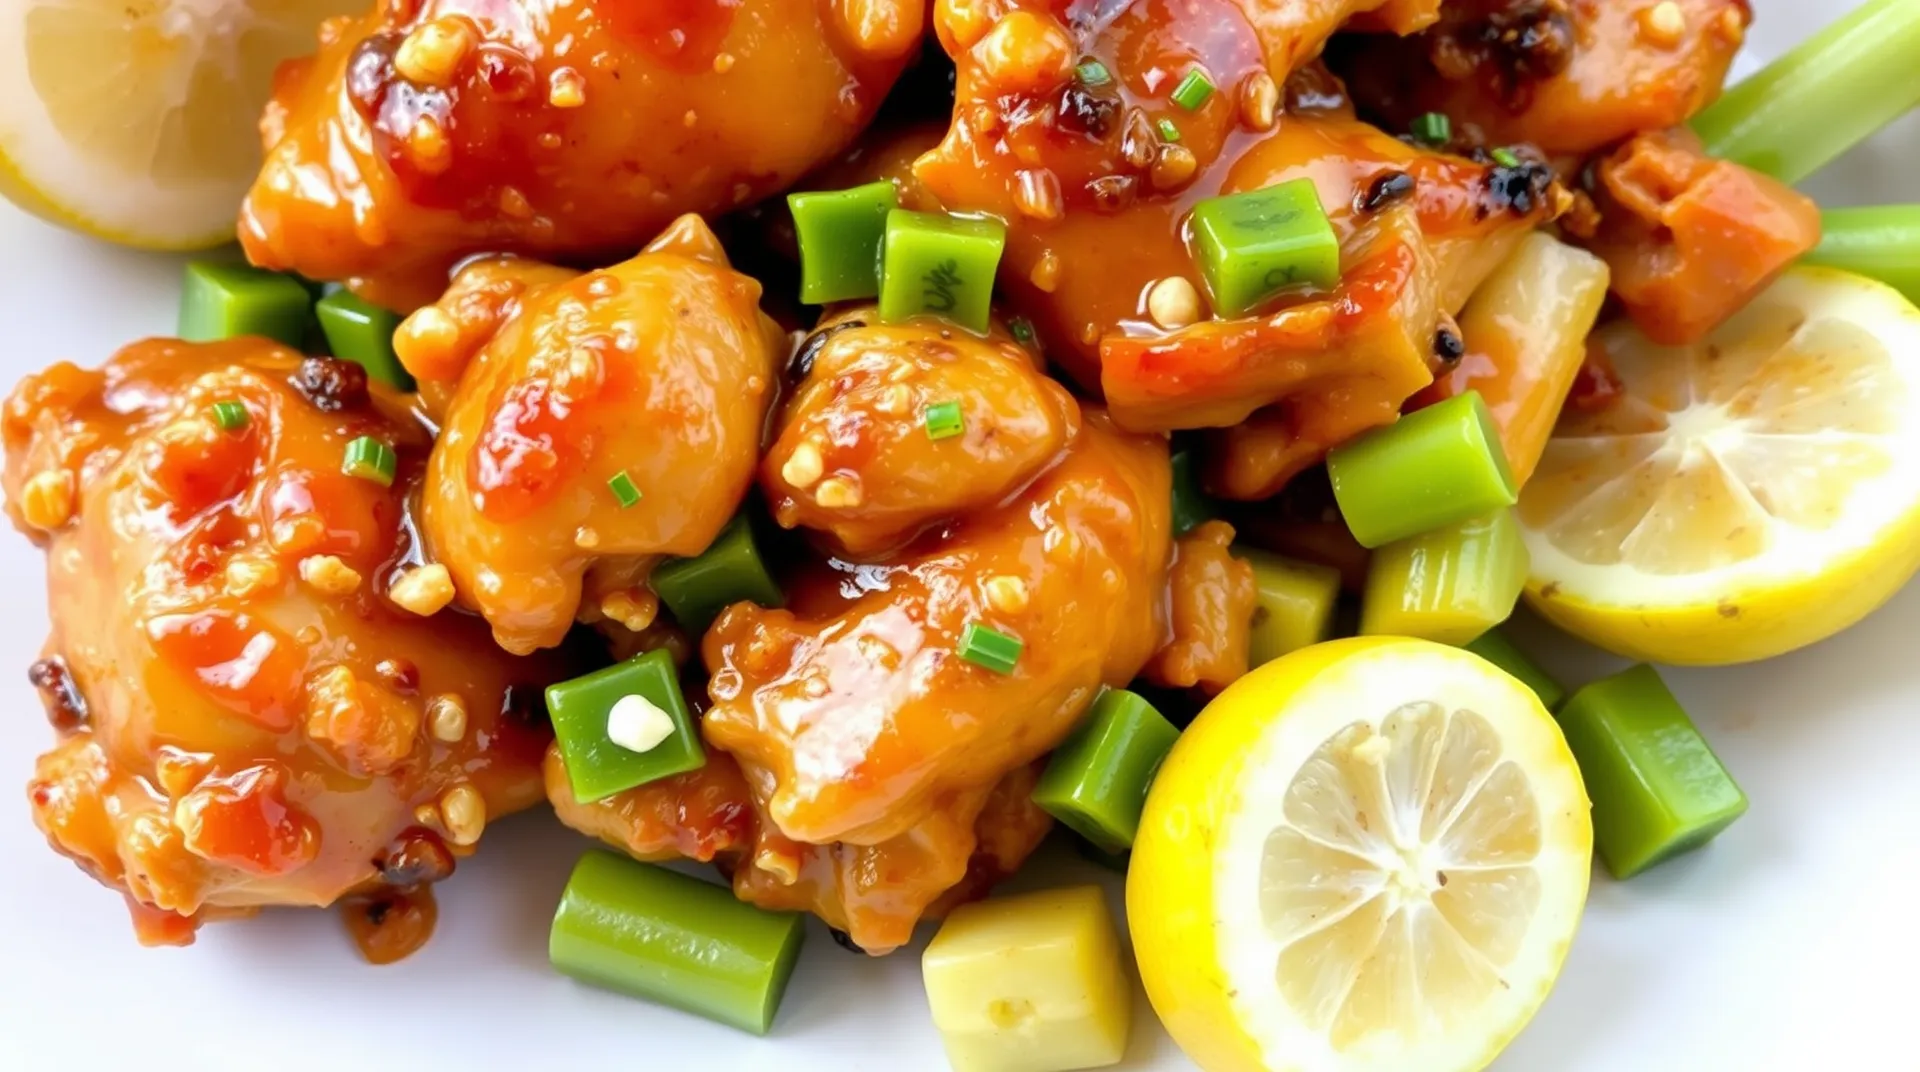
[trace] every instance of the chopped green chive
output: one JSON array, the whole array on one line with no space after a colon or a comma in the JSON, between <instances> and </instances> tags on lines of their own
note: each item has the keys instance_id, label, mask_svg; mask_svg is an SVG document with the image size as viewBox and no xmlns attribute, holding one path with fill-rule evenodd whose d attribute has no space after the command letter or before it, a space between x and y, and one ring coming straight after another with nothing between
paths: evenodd
<instances>
[{"instance_id":1,"label":"chopped green chive","mask_svg":"<svg viewBox=\"0 0 1920 1072\"><path fill-rule=\"evenodd\" d=\"M954 400L950 400L928 405L924 411L924 420L927 433L930 438L937 441L959 435L964 431L964 418L961 402Z\"/></svg>"},{"instance_id":2,"label":"chopped green chive","mask_svg":"<svg viewBox=\"0 0 1920 1072\"><path fill-rule=\"evenodd\" d=\"M1163 118L1157 121L1156 127L1162 139L1170 143L1178 143L1181 139L1181 133L1178 127L1169 119Z\"/></svg>"},{"instance_id":3,"label":"chopped green chive","mask_svg":"<svg viewBox=\"0 0 1920 1072\"><path fill-rule=\"evenodd\" d=\"M1111 75L1107 67L1101 61L1090 59L1076 66L1076 74L1079 82L1083 85L1090 87L1104 86L1112 81Z\"/></svg>"},{"instance_id":4,"label":"chopped green chive","mask_svg":"<svg viewBox=\"0 0 1920 1072\"><path fill-rule=\"evenodd\" d=\"M590 803L651 782L704 767L706 760L696 718L690 713L669 651L657 649L601 670L549 686L544 696L572 791L580 803ZM672 731L640 752L615 737L621 702L632 696L640 697L672 721Z\"/></svg>"},{"instance_id":5,"label":"chopped green chive","mask_svg":"<svg viewBox=\"0 0 1920 1072\"><path fill-rule=\"evenodd\" d=\"M368 436L362 436L347 444L341 470L347 475L390 487L397 471L397 458L392 448L383 442Z\"/></svg>"},{"instance_id":6,"label":"chopped green chive","mask_svg":"<svg viewBox=\"0 0 1920 1072\"><path fill-rule=\"evenodd\" d=\"M964 659L1002 674L1012 673L1022 652L1024 641L976 622L969 622L964 628L958 654Z\"/></svg>"},{"instance_id":7,"label":"chopped green chive","mask_svg":"<svg viewBox=\"0 0 1920 1072\"><path fill-rule=\"evenodd\" d=\"M313 309L333 357L360 364L371 377L403 391L415 390L415 381L398 360L391 340L402 319L398 314L367 302L343 289L326 294Z\"/></svg>"},{"instance_id":8,"label":"chopped green chive","mask_svg":"<svg viewBox=\"0 0 1920 1072\"><path fill-rule=\"evenodd\" d=\"M1203 71L1196 69L1188 72L1171 94L1172 99L1177 105L1190 111L1196 110L1203 106L1215 91L1215 87Z\"/></svg>"},{"instance_id":9,"label":"chopped green chive","mask_svg":"<svg viewBox=\"0 0 1920 1072\"><path fill-rule=\"evenodd\" d=\"M1430 112L1417 117L1411 125L1411 133L1416 141L1432 146L1446 145L1452 138L1452 126L1450 117L1443 113Z\"/></svg>"},{"instance_id":10,"label":"chopped green chive","mask_svg":"<svg viewBox=\"0 0 1920 1072\"><path fill-rule=\"evenodd\" d=\"M1036 340L1036 333L1032 323L1024 317L1014 317L1008 324L1009 331L1015 341L1023 345L1030 345Z\"/></svg>"},{"instance_id":11,"label":"chopped green chive","mask_svg":"<svg viewBox=\"0 0 1920 1072\"><path fill-rule=\"evenodd\" d=\"M185 268L178 325L179 338L191 342L208 342L244 336L261 336L297 349L304 343L313 302L309 289L292 276L232 263L192 262Z\"/></svg>"},{"instance_id":12,"label":"chopped green chive","mask_svg":"<svg viewBox=\"0 0 1920 1072\"><path fill-rule=\"evenodd\" d=\"M1246 314L1288 286L1304 284L1327 288L1338 284L1341 274L1339 242L1312 180L1302 178L1271 187L1202 200L1193 210L1192 223L1201 263L1216 311L1225 318Z\"/></svg>"},{"instance_id":13,"label":"chopped green chive","mask_svg":"<svg viewBox=\"0 0 1920 1072\"><path fill-rule=\"evenodd\" d=\"M1150 785L1180 732L1144 698L1128 690L1108 690L1100 696L1081 725L1055 750L1031 797L1035 803L1105 853L1123 853L1132 847Z\"/></svg>"},{"instance_id":14,"label":"chopped green chive","mask_svg":"<svg viewBox=\"0 0 1920 1072\"><path fill-rule=\"evenodd\" d=\"M895 209L888 214L885 230L878 309L883 322L894 323L924 314L941 316L976 333L985 334L990 323L990 302L995 274L1005 247L1006 227L996 220L963 218Z\"/></svg>"},{"instance_id":15,"label":"chopped green chive","mask_svg":"<svg viewBox=\"0 0 1920 1072\"><path fill-rule=\"evenodd\" d=\"M1502 147L1492 150L1490 155L1494 162L1504 167L1511 168L1520 166L1522 159L1510 149Z\"/></svg>"},{"instance_id":16,"label":"chopped green chive","mask_svg":"<svg viewBox=\"0 0 1920 1072\"><path fill-rule=\"evenodd\" d=\"M640 490L626 471L622 470L608 480L608 486L622 508L629 508L640 502L643 496Z\"/></svg>"},{"instance_id":17,"label":"chopped green chive","mask_svg":"<svg viewBox=\"0 0 1920 1072\"><path fill-rule=\"evenodd\" d=\"M897 207L897 191L891 182L881 181L843 190L789 194L787 200L794 222L801 255L801 301L811 304L875 297L879 292L879 254L890 211Z\"/></svg>"},{"instance_id":18,"label":"chopped green chive","mask_svg":"<svg viewBox=\"0 0 1920 1072\"><path fill-rule=\"evenodd\" d=\"M549 959L557 971L588 984L683 1010L756 1035L765 1035L772 1025L804 943L805 927L801 913L771 913L738 901L726 887L595 849L580 860L570 877L550 930Z\"/></svg>"},{"instance_id":19,"label":"chopped green chive","mask_svg":"<svg viewBox=\"0 0 1920 1072\"><path fill-rule=\"evenodd\" d=\"M215 421L222 430L232 432L246 428L249 422L249 414L243 404L235 401L222 401L214 404L212 408Z\"/></svg>"}]
</instances>

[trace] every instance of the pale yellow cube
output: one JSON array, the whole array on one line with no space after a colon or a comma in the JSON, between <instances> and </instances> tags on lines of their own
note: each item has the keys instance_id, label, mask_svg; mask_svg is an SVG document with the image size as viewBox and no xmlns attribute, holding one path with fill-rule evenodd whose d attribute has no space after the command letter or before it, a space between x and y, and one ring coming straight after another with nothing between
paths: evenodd
<instances>
[{"instance_id":1,"label":"pale yellow cube","mask_svg":"<svg viewBox=\"0 0 1920 1072\"><path fill-rule=\"evenodd\" d=\"M1131 1018L1131 988L1107 902L1099 887L1087 886L1026 894L962 906L951 914L923 956L924 979L934 1019L955 1072L1062 1072L1113 1065L1124 1057Z\"/></svg>"}]
</instances>

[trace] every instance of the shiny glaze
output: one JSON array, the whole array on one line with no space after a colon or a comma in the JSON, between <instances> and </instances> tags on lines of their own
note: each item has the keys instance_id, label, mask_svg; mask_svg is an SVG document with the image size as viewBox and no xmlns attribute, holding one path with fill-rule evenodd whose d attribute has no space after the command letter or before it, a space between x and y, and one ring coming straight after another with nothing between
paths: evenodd
<instances>
[{"instance_id":1,"label":"shiny glaze","mask_svg":"<svg viewBox=\"0 0 1920 1072\"><path fill-rule=\"evenodd\" d=\"M1640 134L1594 165L1595 197L1602 219L1587 244L1612 270L1612 289L1634 321L1651 339L1668 346L1697 342L1738 311L1788 267L1820 242L1820 209L1810 198L1771 178L1731 162L1711 159L1689 129Z\"/></svg>"},{"instance_id":2,"label":"shiny glaze","mask_svg":"<svg viewBox=\"0 0 1920 1072\"><path fill-rule=\"evenodd\" d=\"M267 161L240 214L240 238L254 262L323 279L360 279L359 289L403 309L431 300L460 256L481 250L598 258L630 250L682 213L719 213L768 196L845 147L869 119L919 43L925 14L921 0L382 0L367 15L326 23L317 55L282 66L262 128ZM441 71L413 81L395 67L408 36L429 24L459 42Z\"/></svg>"},{"instance_id":3,"label":"shiny glaze","mask_svg":"<svg viewBox=\"0 0 1920 1072\"><path fill-rule=\"evenodd\" d=\"M98 372L61 364L23 380L7 403L4 420L8 513L47 550L52 631L45 651L60 671L36 670L61 733L54 749L39 759L28 792L35 819L54 847L127 896L143 939L188 942L197 923L270 905L325 905L357 891L410 889L446 876L470 846L453 844L435 805L453 787L476 789L489 816L535 803L546 730L507 710L509 696L566 674L553 662L516 660L492 647L479 623L450 614L425 620L388 603L386 585L410 554L406 500L422 471L430 439L401 399L377 387L332 396L328 413L292 385L302 377L300 356L256 339L201 346L156 339L128 347ZM399 476L390 489L340 473L345 444L361 434L379 437L398 452ZM58 522L22 509L26 485L45 474L64 474L74 491L72 516ZM430 734L425 711L433 697L458 697L468 713L464 733L449 743ZM303 577L301 563L330 555L362 578L351 591L322 589ZM238 433L219 429L209 409L219 399L244 403L251 422Z\"/></svg>"},{"instance_id":4,"label":"shiny glaze","mask_svg":"<svg viewBox=\"0 0 1920 1072\"><path fill-rule=\"evenodd\" d=\"M834 614L735 605L708 632L703 645L713 703L702 726L708 743L735 755L778 832L799 842L879 844L930 820L955 796L981 787L1045 753L1070 730L1103 684L1121 686L1132 679L1163 640L1162 609L1168 548L1170 470L1164 441L1118 433L1098 411L1088 411L1079 434L1058 465L1006 506L973 514L944 532L930 533L897 560L866 575L871 586ZM1022 638L1026 648L1012 674L1002 675L957 657L964 625L975 621ZM1017 602L993 595L1017 588Z\"/></svg>"},{"instance_id":5,"label":"shiny glaze","mask_svg":"<svg viewBox=\"0 0 1920 1072\"><path fill-rule=\"evenodd\" d=\"M1198 687L1208 693L1217 693L1248 672L1250 636L1257 594L1253 566L1230 553L1236 530L1225 522L1209 520L1176 541L1169 577L1169 621L1173 639L1156 653L1142 675L1156 685L1177 688Z\"/></svg>"},{"instance_id":6,"label":"shiny glaze","mask_svg":"<svg viewBox=\"0 0 1920 1072\"><path fill-rule=\"evenodd\" d=\"M902 545L931 525L999 504L1052 464L1079 427L1079 408L1069 394L1043 373L1034 354L1011 339L998 324L986 339L930 318L884 325L871 305L847 308L825 318L798 353L806 369L780 416L775 440L761 467L761 484L779 524L825 533L851 555L868 555ZM928 435L923 414L929 404L959 401L966 426L962 434L936 441ZM805 472L796 472L795 452L804 453Z\"/></svg>"},{"instance_id":7,"label":"shiny glaze","mask_svg":"<svg viewBox=\"0 0 1920 1072\"><path fill-rule=\"evenodd\" d=\"M1654 0L1450 0L1435 28L1415 38L1353 37L1336 50L1335 67L1349 77L1355 98L1393 130L1404 130L1421 113L1449 114L1461 144L1488 146L1529 143L1551 155L1581 157L1609 147L1638 132L1680 125L1717 95L1751 20L1750 0L1671 0L1682 19L1678 35L1669 37L1652 14Z\"/></svg>"},{"instance_id":8,"label":"shiny glaze","mask_svg":"<svg viewBox=\"0 0 1920 1072\"><path fill-rule=\"evenodd\" d=\"M558 644L581 611L583 583L600 597L622 589L643 600L636 560L702 552L737 511L752 479L779 358L786 354L786 336L759 311L760 284L732 270L713 235L697 217L686 217L631 261L581 275L512 259L480 262L466 270L442 302L411 317L401 332L400 356L422 381L457 383L433 450L422 498L422 534L433 560L449 566L460 598L487 619L500 646L517 653ZM607 482L624 470L643 495L637 504L623 509ZM618 585L590 583L590 570L618 579ZM457 326L447 332L426 330L444 320Z\"/></svg>"},{"instance_id":9,"label":"shiny glaze","mask_svg":"<svg viewBox=\"0 0 1920 1072\"><path fill-rule=\"evenodd\" d=\"M1039 769L1034 764L1019 768L990 786L957 793L920 825L876 845L806 844L787 839L757 811L739 766L724 752L710 752L707 765L698 771L646 785L585 806L575 800L556 748L546 764L548 789L560 821L643 860L691 859L716 862L730 872L736 896L770 910L811 910L869 954L885 954L910 940L917 921L941 916L952 905L984 895L994 882L1013 873L1049 830L1052 820L1030 800Z\"/></svg>"}]
</instances>

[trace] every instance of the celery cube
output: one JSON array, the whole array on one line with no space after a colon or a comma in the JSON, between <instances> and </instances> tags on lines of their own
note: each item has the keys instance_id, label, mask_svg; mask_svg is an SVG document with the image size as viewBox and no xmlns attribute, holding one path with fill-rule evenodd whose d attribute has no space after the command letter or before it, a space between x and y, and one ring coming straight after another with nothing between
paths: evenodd
<instances>
[{"instance_id":1,"label":"celery cube","mask_svg":"<svg viewBox=\"0 0 1920 1072\"><path fill-rule=\"evenodd\" d=\"M879 315L884 322L897 322L918 315L939 315L976 333L984 334L989 327L991 295L1006 236L1006 226L994 220L962 218L896 209L887 214L879 295Z\"/></svg>"},{"instance_id":2,"label":"celery cube","mask_svg":"<svg viewBox=\"0 0 1920 1072\"><path fill-rule=\"evenodd\" d=\"M966 905L953 911L923 955L924 981L934 1019L955 1072L1056 1072L1113 1065L1124 1057L1131 1017L1131 989L1105 896L1097 886L1050 890Z\"/></svg>"},{"instance_id":3,"label":"celery cube","mask_svg":"<svg viewBox=\"0 0 1920 1072\"><path fill-rule=\"evenodd\" d=\"M1256 590L1255 614L1250 634L1248 667L1257 667L1289 653L1327 640L1332 636L1341 583L1339 571L1327 566L1304 562L1257 550L1236 547L1235 554L1249 562L1254 570Z\"/></svg>"},{"instance_id":4,"label":"celery cube","mask_svg":"<svg viewBox=\"0 0 1920 1072\"><path fill-rule=\"evenodd\" d=\"M1339 243L1313 181L1302 178L1268 188L1211 198L1196 204L1191 218L1201 269L1207 281L1217 313L1231 318L1248 312L1288 286L1306 284L1326 288L1338 284L1341 275Z\"/></svg>"},{"instance_id":5,"label":"celery cube","mask_svg":"<svg viewBox=\"0 0 1920 1072\"><path fill-rule=\"evenodd\" d=\"M1501 509L1485 516L1417 535L1377 549L1372 555L1362 605L1360 634L1406 636L1454 645L1466 645L1511 616L1526 582L1531 560L1512 509Z\"/></svg>"}]
</instances>

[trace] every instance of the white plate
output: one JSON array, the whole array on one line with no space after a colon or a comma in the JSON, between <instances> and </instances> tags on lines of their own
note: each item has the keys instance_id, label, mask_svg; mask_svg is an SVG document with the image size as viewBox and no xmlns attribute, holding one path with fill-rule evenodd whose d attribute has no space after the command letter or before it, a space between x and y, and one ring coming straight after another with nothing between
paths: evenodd
<instances>
[{"instance_id":1,"label":"white plate","mask_svg":"<svg viewBox=\"0 0 1920 1072\"><path fill-rule=\"evenodd\" d=\"M22 538L0 532L0 698L0 825L0 1069L198 1069L693 1068L696 1064L734 1072L917 1072L945 1067L910 950L878 962L843 953L816 925L772 1037L763 1040L572 984L546 966L546 929L569 865L588 843L542 815L514 818L489 830L484 850L441 889L441 931L422 953L392 968L360 962L332 912L275 912L250 922L210 926L189 950L142 950L134 944L120 900L46 849L19 790L49 735L23 674L45 635L41 560ZM1709 849L1623 885L1597 875L1586 923L1556 993L1497 1067L1500 1072L1915 1068L1913 1000L1920 992L1920 703L1920 591L1912 590L1843 638L1761 667L1668 676L1752 798L1752 812ZM172 330L177 263L118 251L53 230L0 205L0 382L61 358L94 364L131 339ZM1831 203L1920 200L1920 116L1912 118L1812 184ZM1771 56L1852 2L1758 0L1753 52ZM1159 1031L1141 998L1128 1070L1190 1068ZM1101 872L1070 857L1048 859L1020 884L1096 879ZM1607 667L1605 661L1559 644L1550 661L1575 681Z\"/></svg>"}]
</instances>

